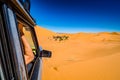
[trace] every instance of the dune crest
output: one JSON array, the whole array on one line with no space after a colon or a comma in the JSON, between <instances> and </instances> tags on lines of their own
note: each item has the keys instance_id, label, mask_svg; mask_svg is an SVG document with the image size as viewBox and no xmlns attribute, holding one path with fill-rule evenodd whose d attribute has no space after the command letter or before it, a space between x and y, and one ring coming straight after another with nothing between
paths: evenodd
<instances>
[{"instance_id":1,"label":"dune crest","mask_svg":"<svg viewBox=\"0 0 120 80\"><path fill-rule=\"evenodd\" d=\"M35 29L39 36L50 36L55 34L55 33L51 31L46 29L39 26L35 26Z\"/></svg>"}]
</instances>

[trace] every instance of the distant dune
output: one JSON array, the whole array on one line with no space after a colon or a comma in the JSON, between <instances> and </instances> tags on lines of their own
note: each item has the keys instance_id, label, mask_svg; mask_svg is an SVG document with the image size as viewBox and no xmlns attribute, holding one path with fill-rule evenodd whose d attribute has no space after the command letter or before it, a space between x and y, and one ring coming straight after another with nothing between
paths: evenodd
<instances>
[{"instance_id":1,"label":"distant dune","mask_svg":"<svg viewBox=\"0 0 120 80\"><path fill-rule=\"evenodd\" d=\"M40 37L43 36L51 36L55 34L55 33L51 31L41 27L37 26L36 25L35 29Z\"/></svg>"},{"instance_id":2,"label":"distant dune","mask_svg":"<svg viewBox=\"0 0 120 80\"><path fill-rule=\"evenodd\" d=\"M53 52L52 54L52 58L43 58L43 61L42 80L120 80L120 32L110 32L90 33L85 33L67 34L62 33L64 34L55 33L46 29L36 26L35 28L38 40L40 45L45 49L51 50ZM68 39L63 39L59 41L58 41L53 38L57 36L59 39L59 37L68 36Z\"/></svg>"}]
</instances>

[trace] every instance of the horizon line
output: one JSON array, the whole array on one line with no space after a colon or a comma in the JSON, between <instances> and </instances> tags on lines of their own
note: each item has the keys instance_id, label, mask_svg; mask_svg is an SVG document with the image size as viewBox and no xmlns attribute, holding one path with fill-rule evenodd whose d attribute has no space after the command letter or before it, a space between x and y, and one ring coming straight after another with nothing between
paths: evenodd
<instances>
[{"instance_id":1,"label":"horizon line","mask_svg":"<svg viewBox=\"0 0 120 80\"><path fill-rule=\"evenodd\" d=\"M45 27L46 26L36 25L37 26L38 26L51 31L57 33L94 33L107 32L111 33L114 32L118 32L119 34L120 30L109 30L111 29L107 30L102 30L98 29L90 31L92 30L89 29L83 29L82 31L82 28L79 32L78 30L76 31L70 31L72 30L68 31L64 30L65 31L60 31L53 29L55 30ZM69 29L68 28L68 30L69 30Z\"/></svg>"}]
</instances>

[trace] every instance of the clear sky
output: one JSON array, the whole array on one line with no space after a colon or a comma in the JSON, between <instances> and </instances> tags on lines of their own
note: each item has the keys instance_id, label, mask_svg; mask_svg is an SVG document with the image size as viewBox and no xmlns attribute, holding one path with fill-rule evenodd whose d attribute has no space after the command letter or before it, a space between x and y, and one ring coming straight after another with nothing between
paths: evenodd
<instances>
[{"instance_id":1,"label":"clear sky","mask_svg":"<svg viewBox=\"0 0 120 80\"><path fill-rule=\"evenodd\" d=\"M35 19L38 25L53 31L56 32L66 32L70 33L77 32L102 32L106 31L108 32L119 31L120 33L120 0L31 0L31 14Z\"/></svg>"}]
</instances>

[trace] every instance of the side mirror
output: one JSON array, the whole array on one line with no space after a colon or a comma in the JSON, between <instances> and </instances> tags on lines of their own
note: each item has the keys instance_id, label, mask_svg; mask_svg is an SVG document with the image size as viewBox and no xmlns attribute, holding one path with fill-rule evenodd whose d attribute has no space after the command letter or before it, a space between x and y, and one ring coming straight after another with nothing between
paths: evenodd
<instances>
[{"instance_id":1,"label":"side mirror","mask_svg":"<svg viewBox=\"0 0 120 80\"><path fill-rule=\"evenodd\" d=\"M42 56L40 57L45 57L50 58L52 56L52 52L47 50L42 50L41 53Z\"/></svg>"},{"instance_id":2,"label":"side mirror","mask_svg":"<svg viewBox=\"0 0 120 80\"><path fill-rule=\"evenodd\" d=\"M40 57L42 57L51 58L52 54L52 52L47 50L43 50L41 46L39 47L40 53Z\"/></svg>"}]
</instances>

